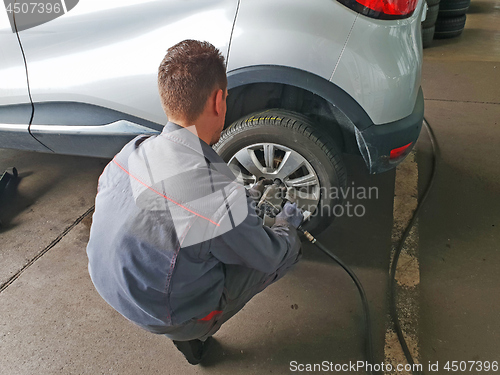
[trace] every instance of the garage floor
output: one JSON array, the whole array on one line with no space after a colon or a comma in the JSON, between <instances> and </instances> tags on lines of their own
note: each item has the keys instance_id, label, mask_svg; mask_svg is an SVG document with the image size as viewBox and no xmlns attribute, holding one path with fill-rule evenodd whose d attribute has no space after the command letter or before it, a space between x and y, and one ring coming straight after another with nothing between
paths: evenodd
<instances>
[{"instance_id":1,"label":"garage floor","mask_svg":"<svg viewBox=\"0 0 500 375\"><path fill-rule=\"evenodd\" d=\"M216 334L217 344L205 366L189 366L168 339L145 332L128 322L106 304L94 290L88 275L85 250L98 177L106 164L106 160L0 150L0 170L16 165L21 176L16 192L7 193L0 202L0 373L5 374L283 374L290 373L290 362L343 364L363 359L360 303L355 288L342 270L310 245L304 244L304 260L285 278L259 295ZM426 103L426 118L433 128L439 143L438 174L431 194L403 255L398 280L402 306L402 319L410 346L428 374L427 364L439 362L439 373L445 373L445 361L500 361L500 274L498 270L500 263L500 147L500 4L497 0L473 1L463 35L457 39L438 41L424 53L423 86ZM416 191L424 188L430 173L431 150L427 134L423 131L416 152L398 170L375 176L366 175L360 158L350 156L346 161L354 172L349 178L350 187L377 188L378 195L368 199L350 199L353 205L363 204L367 213L362 217L341 217L319 238L355 269L365 286L371 305L374 322L377 360L395 363L402 361L387 318L387 284L391 249L416 202ZM462 373L495 373L473 370Z\"/></svg>"}]
</instances>

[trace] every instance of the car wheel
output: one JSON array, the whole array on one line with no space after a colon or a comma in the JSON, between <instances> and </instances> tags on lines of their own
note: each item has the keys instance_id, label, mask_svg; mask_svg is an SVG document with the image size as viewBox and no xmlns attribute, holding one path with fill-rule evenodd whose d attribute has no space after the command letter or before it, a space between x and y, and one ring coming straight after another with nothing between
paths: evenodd
<instances>
[{"instance_id":1,"label":"car wheel","mask_svg":"<svg viewBox=\"0 0 500 375\"><path fill-rule=\"evenodd\" d=\"M433 27L435 25L438 15L440 4L439 4L434 5L429 7L427 12L426 19L422 24L422 28L425 29Z\"/></svg>"},{"instance_id":2,"label":"car wheel","mask_svg":"<svg viewBox=\"0 0 500 375\"><path fill-rule=\"evenodd\" d=\"M426 2L429 8L430 7L431 7L440 3L440 0L426 0Z\"/></svg>"},{"instance_id":3,"label":"car wheel","mask_svg":"<svg viewBox=\"0 0 500 375\"><path fill-rule=\"evenodd\" d=\"M426 28L422 28L422 40L423 48L426 48L431 47L435 32L435 26L431 26L433 27Z\"/></svg>"},{"instance_id":4,"label":"car wheel","mask_svg":"<svg viewBox=\"0 0 500 375\"><path fill-rule=\"evenodd\" d=\"M297 194L297 203L299 207L313 212L310 220L304 225L306 230L316 234L327 228L335 217L333 208L340 203L341 190L346 184L346 174L340 151L334 141L322 130L315 126L309 118L293 112L272 109L250 115L233 123L223 132L219 141L214 148L234 171L239 171L239 179L248 189L261 177L274 179L278 178L288 187L295 187Z\"/></svg>"},{"instance_id":5,"label":"car wheel","mask_svg":"<svg viewBox=\"0 0 500 375\"><path fill-rule=\"evenodd\" d=\"M456 17L461 16L466 14L469 8L470 4L470 0L441 0L440 4L439 15L440 18L447 17Z\"/></svg>"},{"instance_id":6,"label":"car wheel","mask_svg":"<svg viewBox=\"0 0 500 375\"><path fill-rule=\"evenodd\" d=\"M436 21L434 39L440 39L451 38L459 36L463 31L465 26L466 20L466 14L458 17L444 18L440 18Z\"/></svg>"}]
</instances>

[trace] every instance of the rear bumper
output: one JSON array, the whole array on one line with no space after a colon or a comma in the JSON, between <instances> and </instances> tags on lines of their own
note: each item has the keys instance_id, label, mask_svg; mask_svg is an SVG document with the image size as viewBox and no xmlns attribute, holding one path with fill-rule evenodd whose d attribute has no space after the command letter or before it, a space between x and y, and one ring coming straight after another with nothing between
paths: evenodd
<instances>
[{"instance_id":1,"label":"rear bumper","mask_svg":"<svg viewBox=\"0 0 500 375\"><path fill-rule=\"evenodd\" d=\"M380 173L392 169L400 163L413 148L419 136L423 122L424 116L424 101L422 89L420 88L414 108L410 115L400 120L389 123L378 125L372 125L362 130L355 129L356 140L360 151L368 167L371 174ZM391 150L410 144L412 144L401 157L391 160L390 157Z\"/></svg>"}]
</instances>

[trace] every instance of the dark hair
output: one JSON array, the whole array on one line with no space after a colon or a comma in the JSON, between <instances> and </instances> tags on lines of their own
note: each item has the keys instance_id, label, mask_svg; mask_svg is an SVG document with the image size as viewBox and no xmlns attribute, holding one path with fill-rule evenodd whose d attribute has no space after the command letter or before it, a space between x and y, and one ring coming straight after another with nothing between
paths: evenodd
<instances>
[{"instance_id":1,"label":"dark hair","mask_svg":"<svg viewBox=\"0 0 500 375\"><path fill-rule=\"evenodd\" d=\"M227 87L227 81L224 58L218 49L208 42L202 42L194 40L185 40L168 49L167 53L159 67L158 74L158 86L162 104L167 116L180 117L189 122L194 121L203 112L206 102L213 90L222 89L224 93Z\"/></svg>"}]
</instances>

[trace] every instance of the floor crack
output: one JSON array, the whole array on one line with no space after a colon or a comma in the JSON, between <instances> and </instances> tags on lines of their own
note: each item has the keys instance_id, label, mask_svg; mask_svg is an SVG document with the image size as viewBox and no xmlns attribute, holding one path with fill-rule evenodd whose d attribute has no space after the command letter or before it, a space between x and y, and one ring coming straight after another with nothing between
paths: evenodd
<instances>
[{"instance_id":1,"label":"floor crack","mask_svg":"<svg viewBox=\"0 0 500 375\"><path fill-rule=\"evenodd\" d=\"M95 206L93 206L77 219L69 226L55 239L47 246L42 250L33 258L18 271L5 282L0 285L0 294L6 289L16 280L31 266L39 259L57 244L76 226L84 219L88 216L93 213Z\"/></svg>"},{"instance_id":2,"label":"floor crack","mask_svg":"<svg viewBox=\"0 0 500 375\"><path fill-rule=\"evenodd\" d=\"M496 102L480 101L473 101L463 100L445 99L438 99L428 98L424 98L425 101L440 101L449 102L466 103L485 104L500 104L500 102Z\"/></svg>"}]
</instances>

